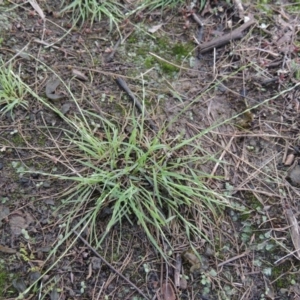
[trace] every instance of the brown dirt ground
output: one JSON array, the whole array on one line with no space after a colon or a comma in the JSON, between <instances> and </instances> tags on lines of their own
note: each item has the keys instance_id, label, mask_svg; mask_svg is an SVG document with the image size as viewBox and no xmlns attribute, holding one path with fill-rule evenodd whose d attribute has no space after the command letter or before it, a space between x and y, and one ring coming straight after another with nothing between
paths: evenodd
<instances>
[{"instance_id":1,"label":"brown dirt ground","mask_svg":"<svg viewBox=\"0 0 300 300\"><path fill-rule=\"evenodd\" d=\"M202 55L193 49L199 28L192 18L185 17L182 8L140 12L120 24L120 32L128 38L116 50L114 57L108 62L107 58L120 37L117 29L110 31L107 19L70 30L70 15L58 16L59 1L45 1L39 3L46 16L45 26L29 4L20 1L19 6L3 14L3 24L0 30L0 56L5 63L11 58L13 68L36 93L44 97L46 83L53 75L48 66L63 78L82 108L104 114L109 120L122 123L126 111L132 109L128 99L115 83L113 76L124 76L133 92L141 97L144 88L148 100L147 107L155 123L161 127L181 112L181 117L167 129L167 137L171 140L179 134L190 137L214 124L233 118L203 135L199 141L205 151L217 157L222 163L212 163L202 166L204 172L221 176L220 180L206 180L209 186L235 203L237 209L227 209L215 222L215 227L203 223L203 230L212 242L211 246L200 238L194 245L202 260L201 268L195 267L183 259L181 286L172 288L178 299L300 299L299 257L294 251L297 243L299 200L299 189L287 179L287 172L298 164L299 128L299 90L300 66L299 13L290 10L293 3L270 4L263 6L249 4L244 14L256 16L257 24L245 32L243 39ZM72 148L64 142L63 133L68 128L62 119L28 94L28 108L16 107L13 112L1 116L0 127L0 267L0 299L14 299L43 273L43 279L27 294L25 299L145 299L138 292L92 252L91 248L71 235L55 254L50 253L64 232L63 212L56 209L61 203L63 194L72 184L67 181L60 181L38 173L68 174L68 165L77 168L76 157L72 157ZM162 283L174 281L174 264L190 247L183 232L173 233L173 247L168 264L164 262L150 244L140 227L126 222L113 228L98 251L116 269L126 277L150 299L174 299L161 294ZM205 25L203 40L207 41L223 33L230 19L238 27L237 12L227 2L211 1L211 5L201 17ZM67 115L79 113L64 87L60 86L58 91L66 96L54 103L59 108L68 106ZM161 63L150 52L182 67L177 70ZM80 81L71 74L74 69L88 76L88 81ZM99 233L104 229L108 217L104 214L97 222ZM146 30L163 22L163 27L151 34ZM290 154L296 156L289 165L285 161ZM37 40L42 40L53 46L46 47ZM238 206L247 208L247 213L241 213ZM183 60L180 53L186 54L188 58ZM246 108L252 108L250 112L242 113Z\"/></svg>"}]
</instances>

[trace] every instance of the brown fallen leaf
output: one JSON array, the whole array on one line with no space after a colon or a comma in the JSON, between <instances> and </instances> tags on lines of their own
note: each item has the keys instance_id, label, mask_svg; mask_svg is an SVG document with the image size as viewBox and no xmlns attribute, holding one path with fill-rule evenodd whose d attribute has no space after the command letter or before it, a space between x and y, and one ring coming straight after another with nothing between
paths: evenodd
<instances>
[{"instance_id":1,"label":"brown fallen leaf","mask_svg":"<svg viewBox=\"0 0 300 300\"><path fill-rule=\"evenodd\" d=\"M12 280L12 284L16 290L20 293L23 293L26 289L27 287L25 282L23 278L16 278Z\"/></svg>"},{"instance_id":2,"label":"brown fallen leaf","mask_svg":"<svg viewBox=\"0 0 300 300\"><path fill-rule=\"evenodd\" d=\"M24 213L21 212L21 211L17 211L15 212L9 216L9 223L12 233L17 236L21 234L23 230L25 230L30 224L34 222L34 220L30 214L26 212Z\"/></svg>"},{"instance_id":3,"label":"brown fallen leaf","mask_svg":"<svg viewBox=\"0 0 300 300\"><path fill-rule=\"evenodd\" d=\"M43 11L40 7L39 4L35 1L37 0L29 0L29 2L36 12L38 13L42 20L44 20L45 19L45 15Z\"/></svg>"},{"instance_id":4,"label":"brown fallen leaf","mask_svg":"<svg viewBox=\"0 0 300 300\"><path fill-rule=\"evenodd\" d=\"M59 95L55 94L56 89L59 85L60 84L60 80L57 78L53 79L51 79L47 82L46 87L46 95L49 99L53 100L57 100L62 98L66 96L63 95Z\"/></svg>"},{"instance_id":5,"label":"brown fallen leaf","mask_svg":"<svg viewBox=\"0 0 300 300\"><path fill-rule=\"evenodd\" d=\"M176 297L175 292L173 286L169 283L164 282L161 288L161 292L162 300L176 300Z\"/></svg>"},{"instance_id":6,"label":"brown fallen leaf","mask_svg":"<svg viewBox=\"0 0 300 300\"><path fill-rule=\"evenodd\" d=\"M189 248L191 249L189 249L183 253L183 257L185 261L186 261L191 265L190 270L191 274L192 273L195 271L200 269L202 265L201 266L201 262L198 256L194 253L193 249Z\"/></svg>"},{"instance_id":7,"label":"brown fallen leaf","mask_svg":"<svg viewBox=\"0 0 300 300\"><path fill-rule=\"evenodd\" d=\"M9 218L9 222L12 233L17 236L21 234L22 233L22 229L26 229L28 225L27 224L25 218L19 215L13 215Z\"/></svg>"},{"instance_id":8,"label":"brown fallen leaf","mask_svg":"<svg viewBox=\"0 0 300 300\"><path fill-rule=\"evenodd\" d=\"M17 251L14 249L4 246L0 245L0 252L1 252L9 254L15 254Z\"/></svg>"},{"instance_id":9,"label":"brown fallen leaf","mask_svg":"<svg viewBox=\"0 0 300 300\"><path fill-rule=\"evenodd\" d=\"M292 169L288 171L287 178L288 180L291 184L292 185L299 188L300 186L300 165L296 165L296 166L292 168Z\"/></svg>"},{"instance_id":10,"label":"brown fallen leaf","mask_svg":"<svg viewBox=\"0 0 300 300\"><path fill-rule=\"evenodd\" d=\"M69 103L65 103L61 106L60 110L63 115L66 115L69 111L71 107L71 104Z\"/></svg>"},{"instance_id":11,"label":"brown fallen leaf","mask_svg":"<svg viewBox=\"0 0 300 300\"><path fill-rule=\"evenodd\" d=\"M244 10L243 6L241 2L241 0L233 0L233 2L239 14L239 18L242 19L244 18Z\"/></svg>"},{"instance_id":12,"label":"brown fallen leaf","mask_svg":"<svg viewBox=\"0 0 300 300\"><path fill-rule=\"evenodd\" d=\"M268 299L274 300L275 298L275 294L274 289L270 281L267 277L264 276L265 286L265 295L266 295Z\"/></svg>"},{"instance_id":13,"label":"brown fallen leaf","mask_svg":"<svg viewBox=\"0 0 300 300\"><path fill-rule=\"evenodd\" d=\"M84 81L88 81L88 77L84 74L78 70L74 69L72 69L72 74L78 79Z\"/></svg>"},{"instance_id":14,"label":"brown fallen leaf","mask_svg":"<svg viewBox=\"0 0 300 300\"><path fill-rule=\"evenodd\" d=\"M184 290L187 289L187 281L185 277L183 275L181 279L180 277L180 289Z\"/></svg>"},{"instance_id":15,"label":"brown fallen leaf","mask_svg":"<svg viewBox=\"0 0 300 300\"><path fill-rule=\"evenodd\" d=\"M155 25L148 29L148 32L153 33L154 33L160 29L163 25L164 24L157 24L159 25Z\"/></svg>"},{"instance_id":16,"label":"brown fallen leaf","mask_svg":"<svg viewBox=\"0 0 300 300\"><path fill-rule=\"evenodd\" d=\"M290 227L291 236L293 244L295 248L296 255L295 255L300 261L300 237L299 226L296 218L291 209L287 209L286 212L286 214Z\"/></svg>"},{"instance_id":17,"label":"brown fallen leaf","mask_svg":"<svg viewBox=\"0 0 300 300\"><path fill-rule=\"evenodd\" d=\"M293 163L295 158L295 154L293 153L289 153L291 154L288 154L285 160L284 165L287 166L291 166Z\"/></svg>"}]
</instances>

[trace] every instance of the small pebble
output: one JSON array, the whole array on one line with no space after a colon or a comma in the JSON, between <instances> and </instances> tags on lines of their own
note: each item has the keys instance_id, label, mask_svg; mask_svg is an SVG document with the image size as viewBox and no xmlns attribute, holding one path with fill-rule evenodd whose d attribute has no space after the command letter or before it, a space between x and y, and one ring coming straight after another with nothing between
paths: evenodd
<instances>
[{"instance_id":1,"label":"small pebble","mask_svg":"<svg viewBox=\"0 0 300 300\"><path fill-rule=\"evenodd\" d=\"M296 165L292 170L290 170L287 177L292 185L296 187L300 187L300 165Z\"/></svg>"}]
</instances>

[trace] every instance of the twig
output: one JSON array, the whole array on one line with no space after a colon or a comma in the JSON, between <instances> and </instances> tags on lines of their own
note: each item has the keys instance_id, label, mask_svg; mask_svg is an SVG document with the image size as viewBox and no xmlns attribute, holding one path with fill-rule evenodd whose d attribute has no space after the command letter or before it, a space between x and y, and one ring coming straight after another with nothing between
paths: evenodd
<instances>
[{"instance_id":1,"label":"twig","mask_svg":"<svg viewBox=\"0 0 300 300\"><path fill-rule=\"evenodd\" d=\"M149 297L144 294L139 288L123 275L116 269L106 260L81 236L77 231L73 230L73 232L95 255L99 258L112 270L117 274L125 281L135 289L139 294L145 298L145 299L150 300Z\"/></svg>"},{"instance_id":2,"label":"twig","mask_svg":"<svg viewBox=\"0 0 300 300\"><path fill-rule=\"evenodd\" d=\"M231 146L232 142L235 137L236 136L232 136L230 140L224 149L224 150L221 155L218 161L214 167L210 175L210 177L209 182L212 179L222 160L227 152L229 152L229 150Z\"/></svg>"},{"instance_id":3,"label":"twig","mask_svg":"<svg viewBox=\"0 0 300 300\"><path fill-rule=\"evenodd\" d=\"M141 113L144 113L145 116L148 120L150 128L157 132L158 131L158 127L156 125L149 117L149 115L146 110L140 102L134 95L124 80L120 77L116 77L116 81L120 88L127 93L130 98L134 104Z\"/></svg>"},{"instance_id":4,"label":"twig","mask_svg":"<svg viewBox=\"0 0 300 300\"><path fill-rule=\"evenodd\" d=\"M252 17L250 20L239 27L235 29L229 33L224 35L225 36L218 37L208 42L204 43L198 46L200 47L199 54L203 54L213 49L214 48L218 48L223 46L234 40L243 38L243 31L245 30L256 23L255 19Z\"/></svg>"},{"instance_id":5,"label":"twig","mask_svg":"<svg viewBox=\"0 0 300 300\"><path fill-rule=\"evenodd\" d=\"M37 39L33 39L34 42L45 46L48 47L52 47L54 49L61 51L66 55L68 54L74 57L78 56L76 55L78 54L74 51L71 51L63 48L61 47L56 46L52 44L50 44L44 41Z\"/></svg>"},{"instance_id":6,"label":"twig","mask_svg":"<svg viewBox=\"0 0 300 300\"><path fill-rule=\"evenodd\" d=\"M191 14L191 15L195 22L198 23L199 26L201 27L205 26L204 25L202 21L198 15L194 13Z\"/></svg>"},{"instance_id":7,"label":"twig","mask_svg":"<svg viewBox=\"0 0 300 300\"><path fill-rule=\"evenodd\" d=\"M193 20L199 25L199 28L197 33L197 37L194 37L196 41L197 44L199 45L203 39L204 29L204 24L201 19L198 15L192 12L191 17L192 15Z\"/></svg>"},{"instance_id":8,"label":"twig","mask_svg":"<svg viewBox=\"0 0 300 300\"><path fill-rule=\"evenodd\" d=\"M217 266L220 267L228 263L238 259L249 254L249 251L245 251L245 252L241 254L231 258L223 262L218 264Z\"/></svg>"},{"instance_id":9,"label":"twig","mask_svg":"<svg viewBox=\"0 0 300 300\"><path fill-rule=\"evenodd\" d=\"M155 54L156 53L149 52L149 54L159 60L164 62L177 68L181 70L185 70L190 71L194 69L184 67L173 63Z\"/></svg>"}]
</instances>

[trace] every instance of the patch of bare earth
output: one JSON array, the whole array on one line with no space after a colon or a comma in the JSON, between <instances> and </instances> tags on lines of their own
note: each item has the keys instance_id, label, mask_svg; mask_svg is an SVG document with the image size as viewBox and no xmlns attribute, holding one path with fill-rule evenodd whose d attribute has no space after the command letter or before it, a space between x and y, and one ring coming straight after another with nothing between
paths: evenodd
<instances>
[{"instance_id":1,"label":"patch of bare earth","mask_svg":"<svg viewBox=\"0 0 300 300\"><path fill-rule=\"evenodd\" d=\"M291 12L289 4L269 4L266 11L254 5L245 5L243 15L254 22L239 37L205 51L208 42L220 39L245 25L234 3L211 1L202 12L188 7L171 10L144 11L132 16L119 25L123 40L119 44L120 35L116 29L110 30L107 19L70 30L71 21L66 16L58 16L59 1L45 1L38 4L46 15L45 24L29 3L22 3L9 12L4 12L8 26L0 30L0 56L4 63L11 61L14 70L37 94L51 102L65 115L71 117L80 116L78 109L66 88L71 90L81 108L101 114L113 122L126 124L126 113L132 108L129 99L115 82L115 77L122 77L133 92L141 98L146 92L149 115L158 128L168 125L165 135L166 142L176 141L178 137L189 138L202 131L203 135L192 143L198 143L204 156L210 153L218 160L196 166L208 174L220 176L219 180L210 178L204 179L210 188L227 197L234 208L228 209L213 220L214 225L202 223L200 212L195 222L203 231L207 238L193 237L193 246L197 253L192 252L184 228L173 228L168 233L172 238L172 247L167 246L158 235L158 242L169 256L169 262L164 261L155 250L134 218L114 227L99 248L89 237L89 228L80 233L70 230L67 242L60 245L61 236L65 234L65 211L60 209L66 192L75 186L68 181L59 181L41 173L72 175L84 172L70 143L66 142L64 133L70 129L62 118L28 94L28 108L15 108L13 114L7 113L1 116L0 129L0 287L0 299L14 299L35 282L26 299L261 299L298 299L300 295L299 261L300 249L298 221L300 176L297 172L299 151L299 80L300 76L299 45L299 15ZM195 48L186 58L168 52L173 45L193 44ZM97 229L100 237L110 216L109 209L97 218ZM52 91L49 85L54 73L62 78L66 85L59 85ZM180 68L171 70L160 63L165 60ZM190 212L194 219L198 212ZM73 222L80 221L80 213Z\"/></svg>"}]
</instances>

